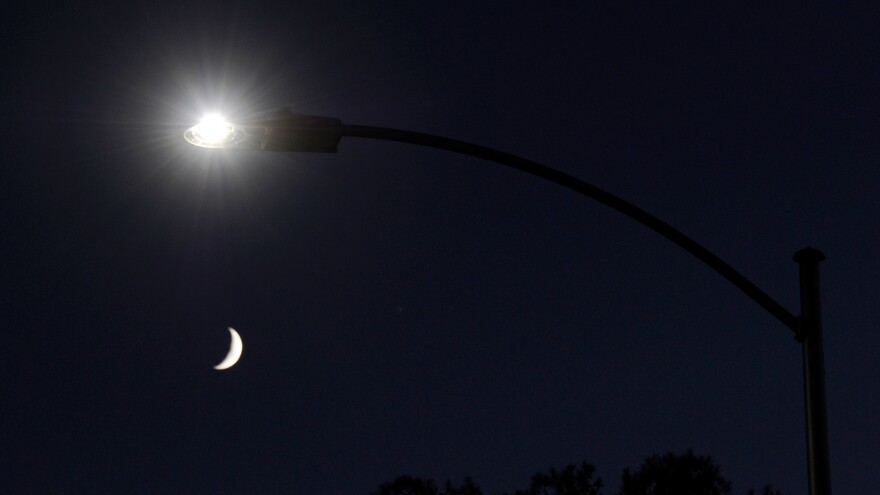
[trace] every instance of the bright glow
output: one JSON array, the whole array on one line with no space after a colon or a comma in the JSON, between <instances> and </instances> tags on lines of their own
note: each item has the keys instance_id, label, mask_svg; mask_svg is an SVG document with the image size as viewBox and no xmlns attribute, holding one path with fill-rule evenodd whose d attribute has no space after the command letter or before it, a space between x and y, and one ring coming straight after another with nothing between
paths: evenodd
<instances>
[{"instance_id":1,"label":"bright glow","mask_svg":"<svg viewBox=\"0 0 880 495\"><path fill-rule=\"evenodd\" d=\"M203 143L208 145L221 143L231 137L234 132L233 126L220 115L215 113L206 115L193 130L194 136Z\"/></svg>"},{"instance_id":2,"label":"bright glow","mask_svg":"<svg viewBox=\"0 0 880 495\"><path fill-rule=\"evenodd\" d=\"M217 113L213 113L204 116L198 124L187 129L184 135L185 140L194 145L202 147L213 148L223 148L232 146L242 137L240 131L236 129L234 125L226 120L224 117Z\"/></svg>"},{"instance_id":3,"label":"bright glow","mask_svg":"<svg viewBox=\"0 0 880 495\"><path fill-rule=\"evenodd\" d=\"M214 367L216 370L224 370L233 366L240 359L243 349L243 342L237 331L230 327L228 329L231 335L231 339L230 348L227 355L223 361Z\"/></svg>"}]
</instances>

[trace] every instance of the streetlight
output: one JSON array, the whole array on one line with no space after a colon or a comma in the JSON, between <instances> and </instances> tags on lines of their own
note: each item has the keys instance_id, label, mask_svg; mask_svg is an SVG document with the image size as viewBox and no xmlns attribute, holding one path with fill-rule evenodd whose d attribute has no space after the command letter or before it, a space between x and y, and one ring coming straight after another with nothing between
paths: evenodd
<instances>
[{"instance_id":1,"label":"streetlight","mask_svg":"<svg viewBox=\"0 0 880 495\"><path fill-rule=\"evenodd\" d=\"M636 206L587 182L539 163L501 151L475 144L439 136L411 131L380 127L343 124L340 119L296 114L285 108L271 114L231 123L214 114L184 132L184 138L191 144L202 147L287 152L336 152L341 137L357 137L401 142L447 150L495 162L543 178L594 199L628 216L666 238L704 262L794 332L795 339L802 344L809 495L831 495L823 344L821 318L819 264L825 257L820 251L809 247L800 250L793 256L799 267L801 313L796 317L757 286L712 252L665 222Z\"/></svg>"}]
</instances>

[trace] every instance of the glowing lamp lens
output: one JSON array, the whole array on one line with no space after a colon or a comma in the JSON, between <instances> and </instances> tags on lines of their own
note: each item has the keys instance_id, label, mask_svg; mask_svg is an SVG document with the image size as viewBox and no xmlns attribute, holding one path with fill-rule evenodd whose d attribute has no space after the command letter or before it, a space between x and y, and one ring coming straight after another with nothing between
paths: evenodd
<instances>
[{"instance_id":1,"label":"glowing lamp lens","mask_svg":"<svg viewBox=\"0 0 880 495\"><path fill-rule=\"evenodd\" d=\"M228 139L234 132L233 126L226 121L223 117L218 114L211 114L204 117L193 130L195 137L205 144L218 144Z\"/></svg>"}]
</instances>

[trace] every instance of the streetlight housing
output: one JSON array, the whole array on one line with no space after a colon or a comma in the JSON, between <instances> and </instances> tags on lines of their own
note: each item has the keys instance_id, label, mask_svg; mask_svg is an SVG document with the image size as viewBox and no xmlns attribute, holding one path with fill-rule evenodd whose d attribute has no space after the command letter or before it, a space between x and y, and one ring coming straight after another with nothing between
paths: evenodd
<instances>
[{"instance_id":1,"label":"streetlight housing","mask_svg":"<svg viewBox=\"0 0 880 495\"><path fill-rule=\"evenodd\" d=\"M756 285L715 254L669 224L631 203L583 180L542 164L508 153L472 143L435 135L399 129L359 125L343 125L339 119L295 114L285 107L266 116L260 116L218 128L193 126L183 136L193 145L212 148L230 148L275 151L335 152L342 136L392 141L440 149L498 163L547 180L605 204L659 234L702 261L744 293L792 331L802 346L804 377L809 495L830 495L831 491L823 344L819 294L819 264L825 256L816 249L807 248L796 253L795 260L800 265L801 287L801 316L795 316Z\"/></svg>"},{"instance_id":2,"label":"streetlight housing","mask_svg":"<svg viewBox=\"0 0 880 495\"><path fill-rule=\"evenodd\" d=\"M184 140L196 146L209 148L237 149L285 152L312 152L335 153L342 135L342 122L335 118L296 114L285 108L233 122L227 122L215 114L208 116L198 124L184 131Z\"/></svg>"}]
</instances>

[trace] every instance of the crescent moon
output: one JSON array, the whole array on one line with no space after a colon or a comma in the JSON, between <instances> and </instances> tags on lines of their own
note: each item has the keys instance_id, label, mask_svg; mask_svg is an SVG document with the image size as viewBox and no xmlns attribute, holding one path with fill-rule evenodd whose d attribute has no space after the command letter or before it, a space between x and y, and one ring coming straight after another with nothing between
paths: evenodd
<instances>
[{"instance_id":1,"label":"crescent moon","mask_svg":"<svg viewBox=\"0 0 880 495\"><path fill-rule=\"evenodd\" d=\"M237 331L230 326L228 329L231 335L231 341L229 350L227 355L222 362L215 366L214 369L219 370L225 370L235 365L240 358L243 350L243 343L241 338Z\"/></svg>"}]
</instances>

